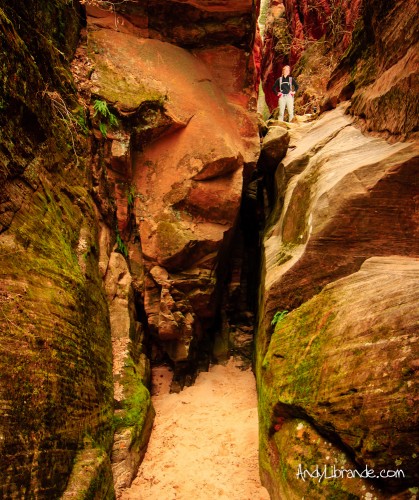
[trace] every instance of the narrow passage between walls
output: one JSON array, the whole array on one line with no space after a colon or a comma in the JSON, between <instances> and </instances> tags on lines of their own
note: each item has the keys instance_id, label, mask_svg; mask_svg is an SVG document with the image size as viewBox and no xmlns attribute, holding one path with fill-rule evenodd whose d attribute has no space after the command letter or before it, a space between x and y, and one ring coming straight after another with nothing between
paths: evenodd
<instances>
[{"instance_id":1,"label":"narrow passage between walls","mask_svg":"<svg viewBox=\"0 0 419 500\"><path fill-rule=\"evenodd\" d=\"M145 458L131 487L122 493L121 500L170 500L174 499L195 500L225 499L232 500L269 500L269 493L261 485L259 477L258 454L258 419L255 380L251 370L242 371L232 357L226 366L213 365L208 372L200 373L194 385L186 388L180 393L169 393L171 373L167 367L158 367L153 370L153 403L156 413L153 430Z\"/></svg>"}]
</instances>

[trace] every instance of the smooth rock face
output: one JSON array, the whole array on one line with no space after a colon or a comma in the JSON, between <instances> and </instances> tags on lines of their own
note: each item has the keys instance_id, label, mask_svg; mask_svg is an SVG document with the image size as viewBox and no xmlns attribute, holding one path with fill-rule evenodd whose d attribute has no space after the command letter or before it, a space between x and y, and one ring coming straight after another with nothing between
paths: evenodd
<instances>
[{"instance_id":1,"label":"smooth rock face","mask_svg":"<svg viewBox=\"0 0 419 500\"><path fill-rule=\"evenodd\" d=\"M263 480L273 499L310 497L320 499L339 490L344 497L367 492L384 499L394 492L394 498L405 498L403 491L416 484L417 465L414 447L417 423L417 290L419 266L418 228L416 211L419 173L418 148L414 143L389 143L381 139L364 136L345 112L347 104L325 114L315 122L302 124L289 130L291 148L278 168L276 174L277 199L263 243L263 263L256 358L261 420L261 467ZM348 478L328 482L304 481L297 477L299 464L312 473L316 465L349 469L370 467L376 470L403 469L404 480L389 479L378 482L373 491L370 483ZM274 327L271 322L275 314L292 311Z\"/></svg>"},{"instance_id":2,"label":"smooth rock face","mask_svg":"<svg viewBox=\"0 0 419 500\"><path fill-rule=\"evenodd\" d=\"M416 256L418 252L415 194L418 184L418 149L414 144L402 143L391 145L380 139L367 138L350 125L350 119L343 115L342 109L337 109L316 122L297 146L283 161L285 175L289 177L304 169L300 174L292 177L287 188L281 217L267 234L264 242L265 254L265 325L271 319L276 310L289 310L296 307L316 293L326 284L357 270L364 260L375 255L401 255Z\"/></svg>"},{"instance_id":3,"label":"smooth rock face","mask_svg":"<svg viewBox=\"0 0 419 500\"><path fill-rule=\"evenodd\" d=\"M415 448L418 439L417 386L418 299L419 259L395 256L368 259L359 271L329 285L318 295L291 313L277 325L261 368L260 395L262 419L261 430L262 475L271 488L272 498L300 498L311 489L310 498L323 498L337 488L343 492L356 494L368 487L360 480L305 482L296 477L299 463L308 470L327 465L330 474L332 465L352 469L357 465L364 470L366 465L375 471L403 469L402 479L383 479L373 493L378 498L389 498L389 491L397 492L417 484L418 465ZM325 446L316 444L326 439Z\"/></svg>"}]
</instances>

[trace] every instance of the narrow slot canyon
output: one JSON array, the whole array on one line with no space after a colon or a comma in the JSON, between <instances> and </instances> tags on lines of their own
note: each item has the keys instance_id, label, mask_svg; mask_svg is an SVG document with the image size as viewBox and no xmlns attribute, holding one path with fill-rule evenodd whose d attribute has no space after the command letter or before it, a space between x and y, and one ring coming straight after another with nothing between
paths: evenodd
<instances>
[{"instance_id":1,"label":"narrow slot canyon","mask_svg":"<svg viewBox=\"0 0 419 500\"><path fill-rule=\"evenodd\" d=\"M83 500L356 500L415 500L419 492L418 378L419 270L418 226L419 150L418 12L414 0L355 0L41 0L34 2L0 0L0 498Z\"/></svg>"}]
</instances>

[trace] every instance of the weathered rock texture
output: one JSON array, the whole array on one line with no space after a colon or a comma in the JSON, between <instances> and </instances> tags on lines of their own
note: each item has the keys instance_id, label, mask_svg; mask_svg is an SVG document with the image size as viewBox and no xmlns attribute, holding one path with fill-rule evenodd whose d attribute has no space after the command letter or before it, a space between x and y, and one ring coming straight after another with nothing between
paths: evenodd
<instances>
[{"instance_id":1,"label":"weathered rock texture","mask_svg":"<svg viewBox=\"0 0 419 500\"><path fill-rule=\"evenodd\" d=\"M296 307L316 293L320 288L334 279L355 271L365 259L375 255L417 255L417 232L415 191L418 187L418 147L410 143L400 143L391 145L380 139L367 138L351 125L351 119L344 115L344 110L340 108L327 114L313 125L308 125L308 133L286 157L277 171L277 179L280 183L284 173L286 178L292 177L288 185L280 218L269 231L265 243L266 280L265 287L269 291L265 301L265 313L268 321L278 308L286 310Z\"/></svg>"},{"instance_id":2,"label":"weathered rock texture","mask_svg":"<svg viewBox=\"0 0 419 500\"><path fill-rule=\"evenodd\" d=\"M351 114L360 117L366 130L382 132L396 136L417 136L419 109L419 80L418 73L419 61L418 57L419 37L417 26L419 17L416 1L398 1L384 4L375 0L364 0L363 14L353 34L353 41L334 72L328 86L328 95L327 106L334 105L339 101L351 98L352 105L350 110Z\"/></svg>"},{"instance_id":3,"label":"weathered rock texture","mask_svg":"<svg viewBox=\"0 0 419 500\"><path fill-rule=\"evenodd\" d=\"M352 32L359 17L362 4L362 0L350 1L321 0L314 2L303 0L271 0L268 12L264 39L262 63L262 81L267 103L270 110L277 106L277 98L271 90L274 82L281 74L283 65L287 64L294 66L302 56L306 59L298 65L298 69L293 75L301 77L302 88L300 92L304 92L303 104L312 105L316 102L312 93L324 91L331 70L328 66L334 64L334 56L340 56L350 44ZM306 82L305 73L308 73Z\"/></svg>"},{"instance_id":4,"label":"weathered rock texture","mask_svg":"<svg viewBox=\"0 0 419 500\"><path fill-rule=\"evenodd\" d=\"M378 469L394 469L403 462L406 476L403 481L384 481L379 484L385 499L389 491L401 491L415 482L411 444L417 415L414 409L414 398L418 395L414 383L417 317L414 283L417 279L419 249L417 244L418 228L416 211L419 173L418 146L413 143L391 143L362 135L341 106L314 123L307 123L289 131L291 149L276 171L277 199L263 243L263 264L256 360L261 402L262 475L274 498L299 498L309 493L320 499L335 486L355 495L364 487L359 483L338 481L315 492L307 489L314 486L295 479L299 462L309 469L326 464L369 466ZM277 327L274 334L271 322L276 312L292 311ZM332 444L318 445L318 440L325 438Z\"/></svg>"},{"instance_id":5,"label":"weathered rock texture","mask_svg":"<svg viewBox=\"0 0 419 500\"><path fill-rule=\"evenodd\" d=\"M132 285L132 277L125 258L121 253L113 251L110 255L105 277L105 287L109 303L113 358L114 394L116 405L114 422L115 426L114 442L112 452L112 467L114 484L117 496L121 489L128 487L132 481L144 456L154 417L154 412L147 387L151 386L149 360L145 352L144 331L142 324L138 321L135 304L134 289Z\"/></svg>"},{"instance_id":6,"label":"weathered rock texture","mask_svg":"<svg viewBox=\"0 0 419 500\"><path fill-rule=\"evenodd\" d=\"M271 89L276 78L280 76L283 64L295 65L293 73L300 83L299 96L296 100L297 113L311 112L333 108L340 102L352 98L351 114L359 118L365 130L377 132L385 135L417 137L418 128L418 32L416 28L418 21L418 10L415 1L400 1L383 3L375 0L366 0L351 2L320 1L314 4L305 0L272 0L267 22L262 63L262 80L267 103L271 112L278 102Z\"/></svg>"},{"instance_id":7,"label":"weathered rock texture","mask_svg":"<svg viewBox=\"0 0 419 500\"><path fill-rule=\"evenodd\" d=\"M73 469L75 475L74 492L82 484L77 472L84 474L84 465L100 471L102 498L112 498L113 487L109 456L112 438L112 351L107 305L97 264L98 244L97 215L89 190L90 183L85 166L86 140L79 137L78 118L82 119L69 76L68 59L72 57L78 39L81 17L77 2L55 1L30 2L0 2L1 69L0 94L0 184L0 337L1 408L0 419L0 497L5 498L59 498L63 493ZM85 473L83 485L88 491L97 477Z\"/></svg>"},{"instance_id":8,"label":"weathered rock texture","mask_svg":"<svg viewBox=\"0 0 419 500\"><path fill-rule=\"evenodd\" d=\"M316 500L340 493L342 498L359 498L361 493L371 492L375 498L389 498L390 494L416 485L418 478L418 460L416 454L418 419L417 409L418 391L417 326L419 319L417 304L418 299L419 259L396 257L369 258L358 272L330 284L318 295L291 313L277 325L262 366L261 385L262 475L270 490L272 498L300 498L307 495ZM357 464L364 471L366 465L375 472L403 470L402 478L382 479L374 489L361 479L307 480L296 477L299 465L310 471L326 465L329 476L335 468L354 469Z\"/></svg>"},{"instance_id":9,"label":"weathered rock texture","mask_svg":"<svg viewBox=\"0 0 419 500\"><path fill-rule=\"evenodd\" d=\"M211 0L150 0L146 2L127 2L116 5L118 16L100 9L89 7L88 12L91 16L96 18L101 26L133 33L144 38L155 38L178 46L190 48L224 45L232 45L246 49L251 46L255 31L254 27L257 13L252 0L215 1Z\"/></svg>"},{"instance_id":10,"label":"weathered rock texture","mask_svg":"<svg viewBox=\"0 0 419 500\"><path fill-rule=\"evenodd\" d=\"M179 17L172 17L167 26L155 26L154 9L157 4L151 3L143 14L147 16L146 31L106 29L105 15L90 10L89 55L93 62L92 89L93 95L108 102L120 117L121 125L118 132L108 132L105 147L107 175L114 187L117 206L118 231L124 240L140 240L147 275L144 287L144 304L150 330L161 356L164 352L183 371L198 358L198 346L209 342L208 331L215 326L217 303L217 276L226 265L232 233L238 217L243 183L255 166L259 152L259 141L255 117L248 110L255 102L251 56L243 47L250 48L249 27L241 22L242 35L230 30L228 19L237 15L251 19L251 6L244 2L216 5L196 2L192 5L168 1L162 8L164 12L176 9L202 10L195 22L205 24L207 19L225 19L217 28L225 33L216 37L212 31L203 31L206 35L191 45L185 41L193 27ZM134 25L139 26L138 7L127 5L121 10ZM171 26L170 22L185 23L182 29ZM189 47L193 52L175 45L165 40ZM132 259L132 244L127 251Z\"/></svg>"}]
</instances>

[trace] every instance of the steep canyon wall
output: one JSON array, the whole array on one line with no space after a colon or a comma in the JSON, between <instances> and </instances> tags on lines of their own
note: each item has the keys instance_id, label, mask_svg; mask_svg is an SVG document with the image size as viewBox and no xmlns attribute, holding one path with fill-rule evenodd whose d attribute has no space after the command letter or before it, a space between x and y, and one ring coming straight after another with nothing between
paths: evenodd
<instances>
[{"instance_id":1,"label":"steep canyon wall","mask_svg":"<svg viewBox=\"0 0 419 500\"><path fill-rule=\"evenodd\" d=\"M408 15L401 2L325 2L271 2L264 47L263 78L269 107L277 106L269 89L286 56L295 67L303 89L298 110L331 109L315 122L284 127L275 122L263 140L262 157L255 113L259 42L255 28L258 6L253 0L126 1L104 9L90 4L85 12L76 2L56 0L33 4L1 2L0 181L0 314L1 348L0 493L5 497L111 498L132 481L145 450L153 419L149 390L150 360L170 363L175 372L173 390L178 390L208 364L211 355L222 357L231 353L230 335L245 338L251 356L252 325L233 331L226 314L255 294L257 272L245 285L241 276L258 261L260 194L269 219L262 241L262 266L255 362L259 390L261 475L273 498L325 497L356 498L365 494L402 499L417 484L415 454L417 346L417 211L418 149L413 140L417 131L417 17ZM299 464L310 470L317 465L405 470L405 481L339 480L320 485L295 479ZM359 127L390 139L362 135ZM241 315L251 325L252 314L242 309ZM334 36L336 52L327 56Z\"/></svg>"},{"instance_id":2,"label":"steep canyon wall","mask_svg":"<svg viewBox=\"0 0 419 500\"><path fill-rule=\"evenodd\" d=\"M97 266L98 244L98 215L91 194L87 139L78 133L78 121L83 116L69 72L69 62L77 45L83 16L78 4L58 1L29 4L25 2L0 2L1 25L0 166L1 187L0 202L0 326L1 338L0 497L5 498L58 498L63 493L78 453L89 459L90 468L101 478L97 493L107 496L113 491L109 454L112 441L113 392L112 385L112 360L108 308Z\"/></svg>"},{"instance_id":3,"label":"steep canyon wall","mask_svg":"<svg viewBox=\"0 0 419 500\"><path fill-rule=\"evenodd\" d=\"M271 89L275 80L281 73L283 64L290 64L294 67L293 73L300 84L300 90L296 100L296 106L300 113L306 112L313 113L335 107L338 103L350 99L352 104L348 112L357 118L365 131L380 133L386 137L417 138L418 92L418 78L417 74L418 60L417 7L415 2L377 2L373 0L350 2L335 0L314 2L303 0L286 1L272 0L268 13L263 47L262 66L262 81L267 103L271 111L277 106L277 99Z\"/></svg>"},{"instance_id":4,"label":"steep canyon wall","mask_svg":"<svg viewBox=\"0 0 419 500\"><path fill-rule=\"evenodd\" d=\"M1 175L6 187L1 194L1 230L2 398L1 485L3 495L13 498L33 494L39 498L78 497L111 498L132 481L144 452L154 416L149 394L150 360L170 362L175 372L174 390L192 382L200 363L208 364L215 332L220 325L219 309L240 211L242 191L257 163L260 142L255 115L257 77L253 51L257 6L250 0L229 2L175 1L124 2L99 8L100 2L88 2L87 13L77 2L58 1L32 4L2 2Z\"/></svg>"},{"instance_id":5,"label":"steep canyon wall","mask_svg":"<svg viewBox=\"0 0 419 500\"><path fill-rule=\"evenodd\" d=\"M351 36L339 38L342 44L318 88L309 88L311 79L318 78L312 63L325 63L321 51L328 34L317 21L318 34L302 23L304 36L319 40L305 45L294 71L302 85L301 105L310 92L318 97L311 103L328 110L316 122L287 125L287 132L274 120L262 145L261 163L275 176L274 189L270 190L271 210L262 245L262 266L256 358L260 411L260 461L262 480L273 498L414 498L417 490L417 328L418 236L417 203L419 165L417 137L418 118L417 65L417 10L412 5L409 14L404 3L378 3L366 1L353 6L360 13L350 21L355 28ZM271 2L271 23L290 32L290 48L298 37L297 20L306 19L307 10L301 3ZM403 470L400 478L378 478L372 482L342 476L320 481L297 475L299 471L315 472L316 466L331 475L334 469L388 471ZM270 141L287 133L288 152L273 165ZM265 47L264 80L269 93L276 54ZM299 59L291 49L287 54L291 63ZM273 43L268 29L267 43Z\"/></svg>"},{"instance_id":6,"label":"steep canyon wall","mask_svg":"<svg viewBox=\"0 0 419 500\"><path fill-rule=\"evenodd\" d=\"M403 498L417 482L415 444L417 440L417 296L415 284L419 277L417 235L418 145L413 143L389 144L383 140L364 136L345 113L345 106L339 106L336 110L326 113L316 122L290 131L290 150L276 170L277 196L268 228L264 236L262 252L263 264L257 337L256 366L259 387L262 477L273 498L299 498L306 495L318 499L334 494L361 497L362 492L372 492L378 498ZM301 463L302 470L314 471L315 466L351 469L367 466L376 470L395 470L399 464L405 475L403 480L383 480L374 485L353 480L304 481L296 476Z\"/></svg>"}]
</instances>

